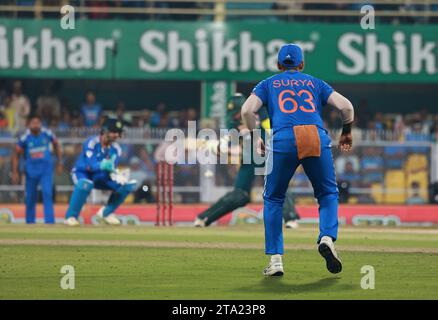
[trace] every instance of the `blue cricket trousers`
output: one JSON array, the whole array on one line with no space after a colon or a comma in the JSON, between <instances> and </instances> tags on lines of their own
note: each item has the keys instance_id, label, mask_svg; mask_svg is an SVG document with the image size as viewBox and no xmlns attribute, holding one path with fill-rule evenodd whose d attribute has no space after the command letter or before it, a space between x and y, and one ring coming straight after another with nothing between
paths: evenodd
<instances>
[{"instance_id":1,"label":"blue cricket trousers","mask_svg":"<svg viewBox=\"0 0 438 320\"><path fill-rule=\"evenodd\" d=\"M53 173L51 169L43 173L30 175L26 173L25 188L26 219L26 223L32 224L35 223L36 217L36 206L38 198L38 192L37 188L39 184L40 185L42 192L44 211L44 220L46 224L53 224L55 221L54 217L53 198Z\"/></svg>"},{"instance_id":2,"label":"blue cricket trousers","mask_svg":"<svg viewBox=\"0 0 438 320\"><path fill-rule=\"evenodd\" d=\"M321 157L310 157L298 160L297 150L293 128L285 128L275 133L272 142L272 146L267 148L266 173L265 177L264 202L265 250L266 254L284 254L282 219L282 209L289 183L298 166L302 164L305 172L312 184L314 191L314 195L319 204L319 227L320 231L318 239L318 243L323 236L329 236L336 240L338 229L338 192L333 159L331 151L331 142L330 138L325 130L318 128L321 145Z\"/></svg>"}]
</instances>

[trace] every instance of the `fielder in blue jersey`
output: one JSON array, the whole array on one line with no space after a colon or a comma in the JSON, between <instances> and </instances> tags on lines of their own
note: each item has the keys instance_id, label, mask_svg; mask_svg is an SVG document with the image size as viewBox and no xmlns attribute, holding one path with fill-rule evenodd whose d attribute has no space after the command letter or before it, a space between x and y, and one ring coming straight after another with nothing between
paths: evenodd
<instances>
[{"instance_id":1,"label":"fielder in blue jersey","mask_svg":"<svg viewBox=\"0 0 438 320\"><path fill-rule=\"evenodd\" d=\"M25 180L26 223L30 224L34 224L36 220L36 205L38 198L38 186L41 186L44 210L44 220L46 224L53 224L55 221L53 203L53 174L54 166L50 147L52 144L57 160L57 164L56 169L59 174L62 170L61 159L61 149L58 141L55 135L49 130L42 127L41 119L37 115L29 117L28 128L20 138L17 143L15 152L12 159L12 180L14 184L19 184L19 160L20 156L24 156Z\"/></svg>"},{"instance_id":2,"label":"fielder in blue jersey","mask_svg":"<svg viewBox=\"0 0 438 320\"><path fill-rule=\"evenodd\" d=\"M84 142L81 153L75 164L71 174L73 182L75 186L66 215L65 225L76 226L80 224L78 220L81 210L93 188L103 190L112 190L107 205L99 210L97 214L107 223L113 225L120 225L121 221L115 216L114 211L123 203L130 192L134 191L136 181L122 181L117 174L117 168L122 153L120 145L116 142L121 136L123 129L123 125L121 121L111 118L106 120L102 127L100 135L91 137Z\"/></svg>"},{"instance_id":3,"label":"fielder in blue jersey","mask_svg":"<svg viewBox=\"0 0 438 320\"><path fill-rule=\"evenodd\" d=\"M313 186L314 194L319 204L319 222L318 250L326 261L327 268L332 274L342 271L342 264L333 245L338 236L338 194L330 138L321 118L323 105L329 104L340 110L343 121L343 129L338 147L343 151L349 151L352 146L351 128L354 118L354 110L350 101L335 91L326 82L302 72L304 65L303 53L300 47L294 44L286 44L278 52L278 63L279 73L258 83L242 107L242 117L247 127L252 131L255 127L257 111L266 104L271 123L272 133L272 144L266 146L267 158L264 195L265 253L271 256L270 264L262 272L268 276L279 276L284 274L282 259L284 253L282 227L282 208L289 183L298 166L302 165Z\"/></svg>"}]
</instances>

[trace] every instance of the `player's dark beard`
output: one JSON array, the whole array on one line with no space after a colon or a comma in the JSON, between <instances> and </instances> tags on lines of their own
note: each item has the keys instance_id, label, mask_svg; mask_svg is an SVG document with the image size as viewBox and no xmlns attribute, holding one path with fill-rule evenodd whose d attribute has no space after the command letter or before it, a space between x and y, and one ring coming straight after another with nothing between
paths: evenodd
<instances>
[{"instance_id":1,"label":"player's dark beard","mask_svg":"<svg viewBox=\"0 0 438 320\"><path fill-rule=\"evenodd\" d=\"M108 146L115 142L118 139L115 137L113 137L109 135L105 134L102 137L102 142L104 146Z\"/></svg>"},{"instance_id":2,"label":"player's dark beard","mask_svg":"<svg viewBox=\"0 0 438 320\"><path fill-rule=\"evenodd\" d=\"M103 134L101 138L101 142L102 146L106 147L111 143L108 135L104 134Z\"/></svg>"},{"instance_id":3,"label":"player's dark beard","mask_svg":"<svg viewBox=\"0 0 438 320\"><path fill-rule=\"evenodd\" d=\"M30 128L31 133L34 135L38 135L40 133L41 129L39 128Z\"/></svg>"}]
</instances>

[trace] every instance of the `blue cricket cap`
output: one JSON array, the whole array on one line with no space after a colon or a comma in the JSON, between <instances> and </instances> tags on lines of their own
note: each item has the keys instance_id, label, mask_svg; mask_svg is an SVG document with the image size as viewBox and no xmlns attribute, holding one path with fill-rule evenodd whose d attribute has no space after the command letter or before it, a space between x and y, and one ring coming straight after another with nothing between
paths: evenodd
<instances>
[{"instance_id":1,"label":"blue cricket cap","mask_svg":"<svg viewBox=\"0 0 438 320\"><path fill-rule=\"evenodd\" d=\"M291 44L286 44L281 47L278 53L278 62L283 66L287 68L291 68L298 67L301 63L303 60L303 54L302 50L298 45L290 43Z\"/></svg>"}]
</instances>

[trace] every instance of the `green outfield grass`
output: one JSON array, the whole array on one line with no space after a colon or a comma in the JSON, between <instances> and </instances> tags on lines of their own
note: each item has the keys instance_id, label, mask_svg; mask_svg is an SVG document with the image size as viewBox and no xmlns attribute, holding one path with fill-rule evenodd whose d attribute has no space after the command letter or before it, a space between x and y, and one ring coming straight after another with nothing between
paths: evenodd
<instances>
[{"instance_id":1,"label":"green outfield grass","mask_svg":"<svg viewBox=\"0 0 438 320\"><path fill-rule=\"evenodd\" d=\"M438 299L438 229L376 228L342 227L337 245L344 264L344 270L338 275L330 275L316 249L317 226L306 226L296 230L285 230L286 253L284 258L285 274L283 278L263 278L262 271L268 261L263 251L263 227L259 225L248 225L197 229L185 227L92 227L68 228L64 226L48 226L0 225L0 299L291 299ZM72 265L75 269L75 290L61 290L60 283L62 276L60 270L63 265ZM363 290L359 284L363 275L360 268L365 265L372 265L375 270L375 290Z\"/></svg>"}]
</instances>

